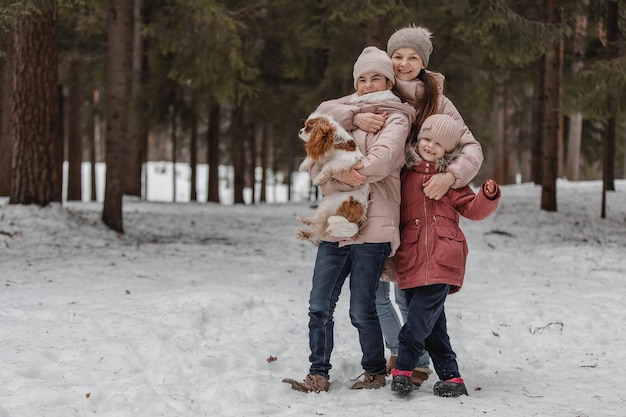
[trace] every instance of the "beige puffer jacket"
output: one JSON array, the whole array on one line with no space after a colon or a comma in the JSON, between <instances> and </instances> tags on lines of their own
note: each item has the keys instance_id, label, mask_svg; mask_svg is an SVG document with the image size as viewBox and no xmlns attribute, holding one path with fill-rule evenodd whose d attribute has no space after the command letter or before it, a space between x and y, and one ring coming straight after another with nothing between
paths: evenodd
<instances>
[{"instance_id":1,"label":"beige puffer jacket","mask_svg":"<svg viewBox=\"0 0 626 417\"><path fill-rule=\"evenodd\" d=\"M372 93L361 96L352 95L322 103L316 111L331 115L337 120L346 104L363 109L368 112L388 112L386 124L378 133L370 133L357 129L351 131L360 151L365 155L363 162L364 167L358 171L366 177L366 182L370 184L371 189L366 221L356 236L349 239L338 239L327 236L327 241L339 241L341 246L350 244L391 242L391 257L399 246L400 187L400 170L404 163L404 144L414 118L414 109L409 105L402 102L389 90L381 92ZM320 186L325 195L337 190L349 190L353 187L335 180L331 180ZM314 166L310 172L312 179L319 171L319 166Z\"/></svg>"},{"instance_id":2,"label":"beige puffer jacket","mask_svg":"<svg viewBox=\"0 0 626 417\"><path fill-rule=\"evenodd\" d=\"M452 102L443 93L443 87L445 78L443 74L433 72L426 70L427 73L435 78L439 87L440 94L437 113L449 115L457 121L462 128L460 141L461 153L459 157L449 165L447 170L453 173L456 179L452 187L456 189L463 187L469 183L477 174L482 164L484 158L481 145L474 137L470 130L465 124L463 119L459 112ZM402 96L406 98L408 103L413 107L418 98L424 96L424 83L420 80L405 81L397 80L395 87Z\"/></svg>"}]
</instances>

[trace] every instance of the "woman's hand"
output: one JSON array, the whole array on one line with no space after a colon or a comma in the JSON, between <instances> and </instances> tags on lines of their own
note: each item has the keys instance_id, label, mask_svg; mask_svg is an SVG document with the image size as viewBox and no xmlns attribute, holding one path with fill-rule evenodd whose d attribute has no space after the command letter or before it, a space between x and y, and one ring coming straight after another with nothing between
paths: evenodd
<instances>
[{"instance_id":1,"label":"woman's hand","mask_svg":"<svg viewBox=\"0 0 626 417\"><path fill-rule=\"evenodd\" d=\"M363 168L363 164L357 164L350 170L335 177L339 181L354 187L362 185L365 181L366 177L360 174L357 170Z\"/></svg>"},{"instance_id":2,"label":"woman's hand","mask_svg":"<svg viewBox=\"0 0 626 417\"><path fill-rule=\"evenodd\" d=\"M424 185L424 193L426 197L436 200L440 200L447 192L455 182L457 180L451 172L445 172L443 173L434 174Z\"/></svg>"},{"instance_id":3,"label":"woman's hand","mask_svg":"<svg viewBox=\"0 0 626 417\"><path fill-rule=\"evenodd\" d=\"M386 111L381 114L371 113L356 113L353 117L353 124L363 131L370 133L376 133L384 127L386 119L388 114Z\"/></svg>"}]
</instances>

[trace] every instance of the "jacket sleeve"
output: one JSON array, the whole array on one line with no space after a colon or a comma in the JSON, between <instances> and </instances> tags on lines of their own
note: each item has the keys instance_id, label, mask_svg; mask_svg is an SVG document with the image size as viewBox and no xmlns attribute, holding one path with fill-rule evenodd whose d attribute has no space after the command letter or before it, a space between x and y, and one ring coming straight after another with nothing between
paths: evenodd
<instances>
[{"instance_id":1,"label":"jacket sleeve","mask_svg":"<svg viewBox=\"0 0 626 417\"><path fill-rule=\"evenodd\" d=\"M367 178L367 183L374 183L382 180L387 177L392 173L399 172L404 163L405 156L404 145L409 132L410 126L409 120L403 115L397 113L389 115L385 125L378 134L372 145L368 147L367 154L362 162L364 167L358 171Z\"/></svg>"},{"instance_id":2,"label":"jacket sleeve","mask_svg":"<svg viewBox=\"0 0 626 417\"><path fill-rule=\"evenodd\" d=\"M358 128L353 123L353 118L356 113L376 113L376 106L371 104L367 105L360 104L356 105L347 103L345 96L344 98L329 100L321 103L316 110L318 112L329 114L345 129L349 131L352 131Z\"/></svg>"},{"instance_id":3,"label":"jacket sleeve","mask_svg":"<svg viewBox=\"0 0 626 417\"><path fill-rule=\"evenodd\" d=\"M454 190L455 194L454 202L455 208L462 216L471 220L482 220L491 215L497 208L501 194L500 188L496 183L496 195L492 198L487 197L485 193L485 183L483 183L480 188L478 194L474 194L469 185L459 190Z\"/></svg>"},{"instance_id":4,"label":"jacket sleeve","mask_svg":"<svg viewBox=\"0 0 626 417\"><path fill-rule=\"evenodd\" d=\"M481 145L475 138L467 126L466 126L462 117L452 102L447 97L443 96L440 105L441 113L449 115L455 119L462 127L460 144L461 150L459 157L449 165L448 171L454 174L456 180L452 187L458 189L467 185L477 174L483 162L483 154Z\"/></svg>"}]
</instances>

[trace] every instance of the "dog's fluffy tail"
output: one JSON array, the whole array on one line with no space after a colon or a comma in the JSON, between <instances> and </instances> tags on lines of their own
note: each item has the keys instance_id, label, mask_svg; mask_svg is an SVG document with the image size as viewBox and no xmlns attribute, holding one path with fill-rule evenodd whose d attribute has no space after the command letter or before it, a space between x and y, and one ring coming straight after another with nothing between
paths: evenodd
<instances>
[{"instance_id":1,"label":"dog's fluffy tail","mask_svg":"<svg viewBox=\"0 0 626 417\"><path fill-rule=\"evenodd\" d=\"M345 217L341 216L330 216L328 219L328 223L327 232L332 236L338 238L348 238L353 236L357 234L359 230L359 226L357 224L349 222Z\"/></svg>"}]
</instances>

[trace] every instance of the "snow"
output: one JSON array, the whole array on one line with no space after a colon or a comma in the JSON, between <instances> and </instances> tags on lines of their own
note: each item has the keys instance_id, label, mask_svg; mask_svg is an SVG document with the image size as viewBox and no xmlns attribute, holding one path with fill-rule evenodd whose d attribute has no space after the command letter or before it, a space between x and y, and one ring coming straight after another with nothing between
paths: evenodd
<instances>
[{"instance_id":1,"label":"snow","mask_svg":"<svg viewBox=\"0 0 626 417\"><path fill-rule=\"evenodd\" d=\"M337 307L331 391L319 394L301 394L280 381L286 377L302 379L308 371L307 302L316 247L294 238L299 225L294 216L313 211L306 202L235 206L226 204L145 202L127 197L124 202L124 236L110 231L100 222L102 203L74 202L44 208L8 205L7 198L0 198L0 417L133 416L364 416L623 416L626 380L625 284L626 268L626 180L619 180L616 191L607 193L607 219L600 219L601 183L558 181L558 212L540 211L541 187L530 184L503 186L501 205L495 214L482 222L461 221L470 249L465 287L447 300L448 328L470 396L451 399L432 396L433 376L408 399L399 399L387 387L373 391L350 391L352 380L361 374L357 332L349 323L346 288Z\"/></svg>"}]
</instances>

